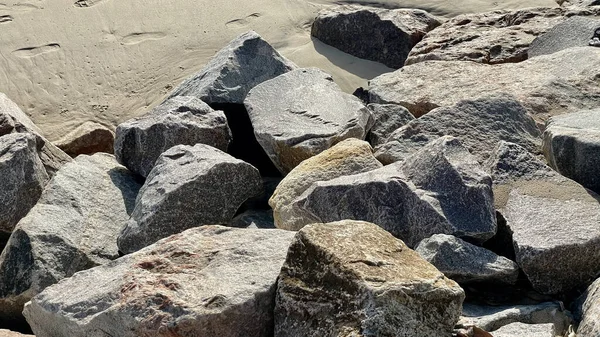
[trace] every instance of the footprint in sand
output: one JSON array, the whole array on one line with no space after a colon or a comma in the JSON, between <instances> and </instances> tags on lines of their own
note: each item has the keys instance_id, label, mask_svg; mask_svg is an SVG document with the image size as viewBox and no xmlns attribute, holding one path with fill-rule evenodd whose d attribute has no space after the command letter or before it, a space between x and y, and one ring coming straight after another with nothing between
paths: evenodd
<instances>
[{"instance_id":1,"label":"footprint in sand","mask_svg":"<svg viewBox=\"0 0 600 337\"><path fill-rule=\"evenodd\" d=\"M13 55L20 58L31 58L40 55L60 50L60 45L55 43L51 43L53 44L48 44L43 46L23 48L13 51Z\"/></svg>"},{"instance_id":2,"label":"footprint in sand","mask_svg":"<svg viewBox=\"0 0 600 337\"><path fill-rule=\"evenodd\" d=\"M143 33L134 33L127 35L122 38L121 43L125 45L133 45L141 43L147 41L164 39L167 35L162 32L145 32Z\"/></svg>"},{"instance_id":3,"label":"footprint in sand","mask_svg":"<svg viewBox=\"0 0 600 337\"><path fill-rule=\"evenodd\" d=\"M76 7L82 7L82 8L95 6L96 5L105 1L106 0L79 0L74 3L75 8Z\"/></svg>"},{"instance_id":4,"label":"footprint in sand","mask_svg":"<svg viewBox=\"0 0 600 337\"><path fill-rule=\"evenodd\" d=\"M225 23L227 27L235 28L249 25L252 21L262 16L262 14L260 13L253 13L243 18L239 19L232 20Z\"/></svg>"},{"instance_id":5,"label":"footprint in sand","mask_svg":"<svg viewBox=\"0 0 600 337\"><path fill-rule=\"evenodd\" d=\"M0 16L0 24L4 23L8 23L13 21L13 17L10 15L4 15Z\"/></svg>"}]
</instances>

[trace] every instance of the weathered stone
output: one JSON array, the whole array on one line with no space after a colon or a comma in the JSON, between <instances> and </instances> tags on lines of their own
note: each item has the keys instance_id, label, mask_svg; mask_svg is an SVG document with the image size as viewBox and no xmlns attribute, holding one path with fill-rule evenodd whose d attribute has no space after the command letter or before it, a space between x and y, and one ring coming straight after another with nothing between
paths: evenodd
<instances>
[{"instance_id":1,"label":"weathered stone","mask_svg":"<svg viewBox=\"0 0 600 337\"><path fill-rule=\"evenodd\" d=\"M205 226L191 229L163 240L136 253L125 256L109 264L78 273L73 277L48 288L29 302L23 312L37 337L78 337L83 336L158 337L211 336L234 337L267 337L273 335L273 311L277 278L286 256L287 249L294 236L293 232L279 230L237 229L218 226Z\"/></svg>"},{"instance_id":2,"label":"weathered stone","mask_svg":"<svg viewBox=\"0 0 600 337\"><path fill-rule=\"evenodd\" d=\"M331 180L314 182L292 205L289 218L295 219L293 228L283 227L276 216L276 225L281 228L296 229L311 223L339 221L345 219L363 220L375 223L407 243L408 247L414 247L422 240L434 234L441 233L470 238L481 243L493 236L496 230L496 225L490 177L482 171L477 162L455 137L442 137L422 149L403 163L398 163L364 173L336 178Z\"/></svg>"},{"instance_id":3,"label":"weathered stone","mask_svg":"<svg viewBox=\"0 0 600 337\"><path fill-rule=\"evenodd\" d=\"M0 231L5 236L10 235L15 226L30 210L37 202L49 178L39 157L35 135L27 133L14 133L0 136Z\"/></svg>"},{"instance_id":4,"label":"weathered stone","mask_svg":"<svg viewBox=\"0 0 600 337\"><path fill-rule=\"evenodd\" d=\"M437 234L421 241L415 250L420 256L432 264L447 277L459 283L487 282L495 283L516 284L519 273L519 268L516 263L504 257L499 256L488 250L469 243L450 235L441 234Z\"/></svg>"},{"instance_id":5,"label":"weathered stone","mask_svg":"<svg viewBox=\"0 0 600 337\"><path fill-rule=\"evenodd\" d=\"M528 52L529 57L551 54L568 48L588 46L591 39L593 38L596 28L600 27L600 20L584 17L575 16L555 26L547 32L539 36L532 42Z\"/></svg>"},{"instance_id":6,"label":"weathered stone","mask_svg":"<svg viewBox=\"0 0 600 337\"><path fill-rule=\"evenodd\" d=\"M404 244L374 224L363 222L346 220L334 223L308 225L298 232L291 245L278 282L275 312L275 336L440 336L449 335L458 318L464 295L463 290L454 282L446 278L436 269Z\"/></svg>"},{"instance_id":7,"label":"weathered stone","mask_svg":"<svg viewBox=\"0 0 600 337\"><path fill-rule=\"evenodd\" d=\"M81 155L71 162L64 165L47 185L38 202L18 224L13 232L5 249L0 256L0 320L19 320L24 303L47 287L80 271L102 264L119 257L116 239L134 204L139 186L131 173L117 163L113 156L108 154L96 154L92 156Z\"/></svg>"},{"instance_id":8,"label":"weathered stone","mask_svg":"<svg viewBox=\"0 0 600 337\"><path fill-rule=\"evenodd\" d=\"M441 24L439 20L425 11L416 9L396 9L392 10L353 5L331 7L321 11L312 25L311 35L323 42L351 55L361 58L379 62L391 68L401 68L413 46L419 42L425 34Z\"/></svg>"},{"instance_id":9,"label":"weathered stone","mask_svg":"<svg viewBox=\"0 0 600 337\"><path fill-rule=\"evenodd\" d=\"M537 57L518 63L499 64L491 66L473 62L449 61L429 61L406 66L397 71L381 75L370 81L369 94L371 103L389 103L400 104L408 108L411 113L417 117L421 116L437 107L451 106L463 100L472 100L502 91L515 96L528 112L541 122L551 116L596 107L600 97L600 88L596 83L596 79L600 74L600 48L588 47L567 49L553 54Z\"/></svg>"},{"instance_id":10,"label":"weathered stone","mask_svg":"<svg viewBox=\"0 0 600 337\"><path fill-rule=\"evenodd\" d=\"M139 117L121 124L116 129L115 154L119 162L135 173L147 178L159 156L167 150L176 145L194 145L199 143L209 145L226 152L231 136L226 117L222 111L215 111L205 103L195 97L183 96L178 96L170 99L155 108L145 116Z\"/></svg>"},{"instance_id":11,"label":"weathered stone","mask_svg":"<svg viewBox=\"0 0 600 337\"><path fill-rule=\"evenodd\" d=\"M580 322L577 331L577 336L582 337L594 337L600 335L600 279L598 279L592 283L575 303L577 313L580 317Z\"/></svg>"},{"instance_id":12,"label":"weathered stone","mask_svg":"<svg viewBox=\"0 0 600 337\"><path fill-rule=\"evenodd\" d=\"M527 59L529 46L536 37L546 32L572 15L591 16L596 16L600 14L600 10L575 8L528 8L515 11L501 10L490 12L459 15L445 22L441 26L430 32L413 48L407 60L406 65L432 60L457 61L471 61L480 63L493 64L521 62Z\"/></svg>"},{"instance_id":13,"label":"weathered stone","mask_svg":"<svg viewBox=\"0 0 600 337\"><path fill-rule=\"evenodd\" d=\"M55 145L72 157L74 157L80 154L91 154L99 152L103 152L112 154L114 152L113 148L115 137L114 133L105 126L94 122L86 122L57 141Z\"/></svg>"},{"instance_id":14,"label":"weathered stone","mask_svg":"<svg viewBox=\"0 0 600 337\"><path fill-rule=\"evenodd\" d=\"M541 293L552 294L562 293L589 284L600 271L600 203L600 196L569 179L562 176L545 165L524 149L515 144L501 143L487 165L494 181L494 193L496 206L503 215L512 234L517 263L525 273L535 289Z\"/></svg>"},{"instance_id":15,"label":"weathered stone","mask_svg":"<svg viewBox=\"0 0 600 337\"><path fill-rule=\"evenodd\" d=\"M600 5L600 1L598 0L557 0L557 2L563 6L569 6L567 5L576 6L596 6Z\"/></svg>"},{"instance_id":16,"label":"weathered stone","mask_svg":"<svg viewBox=\"0 0 600 337\"><path fill-rule=\"evenodd\" d=\"M329 75L316 68L295 70L260 84L250 91L244 103L252 122L256 138L275 165L282 173L286 174L303 161L329 148L342 140L349 138L364 139L372 123L371 114L358 98L342 92Z\"/></svg>"},{"instance_id":17,"label":"weathered stone","mask_svg":"<svg viewBox=\"0 0 600 337\"><path fill-rule=\"evenodd\" d=\"M35 135L37 139L37 146L39 150L39 156L49 176L53 176L56 171L64 164L72 159L65 153L46 139L42 137L42 132L17 105L13 102L4 94L0 92L0 136L12 133L30 133Z\"/></svg>"},{"instance_id":18,"label":"weathered stone","mask_svg":"<svg viewBox=\"0 0 600 337\"><path fill-rule=\"evenodd\" d=\"M463 308L463 313L460 319L459 323L463 325L473 325L487 331L491 331L495 337L494 331L513 323L536 324L544 324L551 323L555 329L556 335L562 335L572 323L572 318L569 312L565 310L559 302L545 302L540 304L505 306L484 306L464 303ZM524 335L513 335L516 336L530 336L526 334Z\"/></svg>"},{"instance_id":19,"label":"weathered stone","mask_svg":"<svg viewBox=\"0 0 600 337\"><path fill-rule=\"evenodd\" d=\"M272 210L250 210L236 216L229 222L229 226L233 227L242 228L255 228L272 229L276 228L274 222L273 214Z\"/></svg>"},{"instance_id":20,"label":"weathered stone","mask_svg":"<svg viewBox=\"0 0 600 337\"><path fill-rule=\"evenodd\" d=\"M367 136L367 138L372 146L376 147L383 144L394 131L415 119L409 111L401 105L389 104L370 104L367 106L372 113L374 122Z\"/></svg>"},{"instance_id":21,"label":"weathered stone","mask_svg":"<svg viewBox=\"0 0 600 337\"><path fill-rule=\"evenodd\" d=\"M35 337L34 335L24 334L8 330L2 329L0 329L0 337L24 337L28 336Z\"/></svg>"},{"instance_id":22,"label":"weathered stone","mask_svg":"<svg viewBox=\"0 0 600 337\"><path fill-rule=\"evenodd\" d=\"M503 94L497 94L478 99L462 101L451 107L440 107L396 130L388 138L386 143L376 148L376 157L385 164L402 160L436 138L445 135L459 137L466 148L481 161L489 158L490 152L499 141L504 140L520 144L532 152L539 154L541 145L540 132L534 121L519 102L514 97Z\"/></svg>"},{"instance_id":23,"label":"weathered stone","mask_svg":"<svg viewBox=\"0 0 600 337\"><path fill-rule=\"evenodd\" d=\"M553 117L548 122L543 139L544 154L550 165L563 175L572 179L594 191L600 193L600 109L596 109Z\"/></svg>"},{"instance_id":24,"label":"weathered stone","mask_svg":"<svg viewBox=\"0 0 600 337\"><path fill-rule=\"evenodd\" d=\"M276 226L283 229L298 230L310 222L302 216L296 216L296 204L300 196L316 182L330 180L340 177L374 170L383 167L373 155L372 149L367 142L351 138L337 144L331 148L304 161L290 172L277 187L269 202L273 209Z\"/></svg>"},{"instance_id":25,"label":"weathered stone","mask_svg":"<svg viewBox=\"0 0 600 337\"><path fill-rule=\"evenodd\" d=\"M118 245L121 252L132 253L163 238L197 226L225 224L231 220L242 203L249 198L261 192L262 184L259 172L254 167L215 148L204 144L197 144L193 146L180 145L173 147L162 154L156 162L137 198L134 211L118 239Z\"/></svg>"},{"instance_id":26,"label":"weathered stone","mask_svg":"<svg viewBox=\"0 0 600 337\"><path fill-rule=\"evenodd\" d=\"M502 327L499 329L493 332L493 337L514 337L518 336L537 337L556 337L554 326L553 324L530 324L520 323L516 323L512 323Z\"/></svg>"},{"instance_id":27,"label":"weathered stone","mask_svg":"<svg viewBox=\"0 0 600 337\"><path fill-rule=\"evenodd\" d=\"M180 96L194 96L209 104L218 103L231 103L242 104L250 89L263 82L278 76L296 68L294 64L281 55L254 31L249 31L237 37L221 50L197 73L185 81L171 93L169 97Z\"/></svg>"}]
</instances>

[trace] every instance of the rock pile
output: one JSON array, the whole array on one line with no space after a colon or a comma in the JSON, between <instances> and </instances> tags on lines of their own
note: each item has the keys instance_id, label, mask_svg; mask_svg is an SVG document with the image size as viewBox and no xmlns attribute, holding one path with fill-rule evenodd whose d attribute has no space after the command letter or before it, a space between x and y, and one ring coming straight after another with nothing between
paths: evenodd
<instances>
[{"instance_id":1,"label":"rock pile","mask_svg":"<svg viewBox=\"0 0 600 337\"><path fill-rule=\"evenodd\" d=\"M314 68L298 68L254 32L243 33L222 49L203 69L176 88L165 101L140 117L121 123L115 132L95 123L83 125L58 143L65 152L43 138L42 133L12 101L0 94L0 242L4 246L0 259L0 328L31 330L39 337L126 336L165 337L215 336L232 337L385 337L469 337L564 336L597 337L600 332L600 180L600 90L598 86L600 49L581 44L595 35L597 8L545 8L472 14L443 21L419 9L392 10L355 6L333 6L320 13L312 26L312 36L349 53L400 69L371 80L366 102L341 91L329 74Z\"/></svg>"}]
</instances>

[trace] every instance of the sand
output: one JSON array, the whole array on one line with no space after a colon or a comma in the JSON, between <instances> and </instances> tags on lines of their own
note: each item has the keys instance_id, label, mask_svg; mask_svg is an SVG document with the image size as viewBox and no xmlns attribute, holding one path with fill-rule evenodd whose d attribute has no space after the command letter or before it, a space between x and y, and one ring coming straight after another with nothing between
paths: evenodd
<instances>
[{"instance_id":1,"label":"sand","mask_svg":"<svg viewBox=\"0 0 600 337\"><path fill-rule=\"evenodd\" d=\"M113 129L121 122L141 114L162 101L166 94L183 79L199 70L216 51L237 35L251 29L256 31L287 57L302 67L318 67L332 74L336 82L348 93L366 85L366 81L382 73L393 71L379 63L358 59L310 38L310 25L317 12L324 6L334 4L334 0L251 0L241 1L207 0L6 0L0 0L0 92L4 92L22 108L43 131L48 139L54 141L85 122L94 121ZM537 6L556 6L553 0L500 1L486 0L394 0L348 1L346 3L368 3L391 8L410 7L426 9L437 15L449 17L462 13Z\"/></svg>"}]
</instances>

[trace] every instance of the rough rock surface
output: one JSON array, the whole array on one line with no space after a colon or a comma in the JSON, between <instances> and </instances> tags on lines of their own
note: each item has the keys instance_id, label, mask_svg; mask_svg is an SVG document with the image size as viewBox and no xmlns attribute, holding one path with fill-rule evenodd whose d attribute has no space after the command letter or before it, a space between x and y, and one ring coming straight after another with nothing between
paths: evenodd
<instances>
[{"instance_id":1,"label":"rough rock surface","mask_svg":"<svg viewBox=\"0 0 600 337\"><path fill-rule=\"evenodd\" d=\"M447 136L439 138L405 161L364 173L340 177L327 181L318 181L297 198L292 205L289 218L295 218L295 229L311 223L339 221L345 219L363 220L375 223L407 243L411 247L415 247L422 239L441 233L470 238L481 243L493 236L496 231L496 223L490 177L484 173L475 159L460 143L458 139ZM276 217L276 225L281 226Z\"/></svg>"},{"instance_id":2,"label":"rough rock surface","mask_svg":"<svg viewBox=\"0 0 600 337\"><path fill-rule=\"evenodd\" d=\"M185 81L171 93L169 97L180 96L194 96L209 104L219 103L242 104L249 90L259 84L296 68L294 64L281 55L254 31L250 31L240 35L221 50L197 73Z\"/></svg>"},{"instance_id":3,"label":"rough rock surface","mask_svg":"<svg viewBox=\"0 0 600 337\"><path fill-rule=\"evenodd\" d=\"M581 316L581 321L577 330L577 336L582 337L592 337L600 335L600 278L590 285L577 301L576 306L577 304L576 310Z\"/></svg>"},{"instance_id":4,"label":"rough rock surface","mask_svg":"<svg viewBox=\"0 0 600 337\"><path fill-rule=\"evenodd\" d=\"M12 133L30 133L35 135L37 139L37 146L39 150L40 158L49 176L53 176L56 171L65 163L72 161L69 156L57 147L41 136L42 132L17 105L2 93L0 93L0 136Z\"/></svg>"},{"instance_id":5,"label":"rough rock surface","mask_svg":"<svg viewBox=\"0 0 600 337\"><path fill-rule=\"evenodd\" d=\"M514 337L518 336L537 337L556 337L555 330L553 324L535 324L515 323L511 323L493 332L493 337Z\"/></svg>"},{"instance_id":6,"label":"rough rock surface","mask_svg":"<svg viewBox=\"0 0 600 337\"><path fill-rule=\"evenodd\" d=\"M367 138L372 146L376 147L384 143L387 139L394 131L415 119L409 111L401 105L389 104L369 104L368 107L372 114L374 122L373 125L369 131Z\"/></svg>"},{"instance_id":7,"label":"rough rock surface","mask_svg":"<svg viewBox=\"0 0 600 337\"><path fill-rule=\"evenodd\" d=\"M450 235L440 234L436 234L429 238L422 240L415 249L420 256L432 264L447 277L459 283L486 282L495 283L516 284L519 273L519 268L516 263L504 257L499 256L487 249L476 246L465 241Z\"/></svg>"},{"instance_id":8,"label":"rough rock surface","mask_svg":"<svg viewBox=\"0 0 600 337\"><path fill-rule=\"evenodd\" d=\"M139 186L130 172L116 162L113 156L108 154L96 154L92 156L81 155L71 162L64 165L47 185L38 202L24 218L17 225L5 249L0 256L0 319L18 320L25 302L45 288L80 271L102 264L119 257L116 240L122 226L126 222L133 207Z\"/></svg>"},{"instance_id":9,"label":"rough rock surface","mask_svg":"<svg viewBox=\"0 0 600 337\"><path fill-rule=\"evenodd\" d=\"M500 143L494 154L486 165L494 181L494 193L496 207L503 215L512 234L516 257L516 261L537 291L547 294L561 293L589 284L600 271L600 202L600 196L547 167L531 154L517 144Z\"/></svg>"},{"instance_id":10,"label":"rough rock surface","mask_svg":"<svg viewBox=\"0 0 600 337\"><path fill-rule=\"evenodd\" d=\"M257 140L279 170L286 174L303 161L331 147L336 143L348 138L364 139L372 123L371 114L357 97L342 92L329 75L316 68L295 70L260 84L250 91L244 103L252 122Z\"/></svg>"},{"instance_id":11,"label":"rough rock surface","mask_svg":"<svg viewBox=\"0 0 600 337\"><path fill-rule=\"evenodd\" d=\"M531 44L528 50L528 54L529 58L537 56L551 54L568 48L588 46L590 41L594 35L594 31L600 26L600 20L584 17L574 16L555 26L547 32L537 37Z\"/></svg>"},{"instance_id":12,"label":"rough rock surface","mask_svg":"<svg viewBox=\"0 0 600 337\"><path fill-rule=\"evenodd\" d=\"M460 319L459 323L465 325L474 325L487 331L494 331L499 329L504 326L514 323L537 324L541 324L552 323L558 336L566 332L572 320L569 312L564 310L559 302L546 302L538 304L506 306L484 306L464 303L463 308L463 313ZM529 336L527 335L513 335L516 336Z\"/></svg>"},{"instance_id":13,"label":"rough rock surface","mask_svg":"<svg viewBox=\"0 0 600 337\"><path fill-rule=\"evenodd\" d=\"M543 145L544 153L550 165L563 175L572 179L595 192L600 193L600 109L597 109L554 117L549 120L544 135Z\"/></svg>"},{"instance_id":14,"label":"rough rock surface","mask_svg":"<svg viewBox=\"0 0 600 337\"><path fill-rule=\"evenodd\" d=\"M596 83L596 77L600 75L600 48L589 47L567 49L553 54L537 57L518 63L500 64L491 66L473 62L449 61L429 61L406 66L394 72L381 75L370 81L369 94L371 103L391 103L404 105L415 116L421 116L437 107L450 106L467 99L471 100L499 92L503 92L516 96L530 114L543 122L550 116L596 107L600 97L600 88Z\"/></svg>"},{"instance_id":15,"label":"rough rock surface","mask_svg":"<svg viewBox=\"0 0 600 337\"><path fill-rule=\"evenodd\" d=\"M405 65L431 60L458 61L471 61L489 64L511 63L525 61L528 57L528 48L534 39L572 15L591 16L600 14L600 10L575 8L530 8L514 11L502 10L484 13L465 14L454 17L427 34L412 50Z\"/></svg>"},{"instance_id":16,"label":"rough rock surface","mask_svg":"<svg viewBox=\"0 0 600 337\"><path fill-rule=\"evenodd\" d=\"M502 94L496 94L479 99L462 101L451 107L440 107L398 129L392 133L384 144L376 148L376 157L385 164L402 160L436 138L445 135L459 137L466 148L481 161L486 159L498 141L504 140L520 144L533 153L541 153L541 134L534 121L521 104L513 96Z\"/></svg>"},{"instance_id":17,"label":"rough rock surface","mask_svg":"<svg viewBox=\"0 0 600 337\"><path fill-rule=\"evenodd\" d=\"M91 154L99 152L103 152L112 154L114 152L113 147L114 146L115 134L105 126L94 122L89 121L83 124L56 142L56 146L72 157L74 157L80 154Z\"/></svg>"},{"instance_id":18,"label":"rough rock surface","mask_svg":"<svg viewBox=\"0 0 600 337\"><path fill-rule=\"evenodd\" d=\"M24 334L8 330L2 329L0 329L0 337L25 337L29 336L31 337L35 337L34 335Z\"/></svg>"},{"instance_id":19,"label":"rough rock surface","mask_svg":"<svg viewBox=\"0 0 600 337\"><path fill-rule=\"evenodd\" d=\"M440 336L449 335L458 318L464 295L463 290L454 282L444 277L440 272L410 249L405 244L374 224L364 222L344 220L339 222L306 226L298 232L291 245L278 282L275 312L275 336Z\"/></svg>"},{"instance_id":20,"label":"rough rock surface","mask_svg":"<svg viewBox=\"0 0 600 337\"><path fill-rule=\"evenodd\" d=\"M10 234L15 226L30 210L37 202L49 178L39 157L36 138L33 134L25 133L15 133L0 136L0 231L5 236Z\"/></svg>"},{"instance_id":21,"label":"rough rock surface","mask_svg":"<svg viewBox=\"0 0 600 337\"><path fill-rule=\"evenodd\" d=\"M332 180L339 177L361 173L381 168L382 166L373 155L371 146L367 142L356 139L347 139L327 150L304 161L290 172L277 187L269 202L273 210L276 226L283 229L298 230L308 223L303 216L297 217L295 207L298 198L316 182Z\"/></svg>"},{"instance_id":22,"label":"rough rock surface","mask_svg":"<svg viewBox=\"0 0 600 337\"><path fill-rule=\"evenodd\" d=\"M262 180L256 168L213 147L203 144L197 144L193 146L179 145L171 148L160 156L142 188L136 201L134 211L118 239L118 245L121 252L132 253L163 238L197 226L226 224L233 218L240 205L249 198L260 193L262 188Z\"/></svg>"},{"instance_id":23,"label":"rough rock surface","mask_svg":"<svg viewBox=\"0 0 600 337\"><path fill-rule=\"evenodd\" d=\"M198 143L210 145L225 152L232 137L223 111L215 111L205 103L195 97L183 96L178 96L169 99L155 108L146 115L126 122L119 125L116 130L115 153L117 160L133 172L145 177L149 174L159 156L167 150L176 145L194 145Z\"/></svg>"},{"instance_id":24,"label":"rough rock surface","mask_svg":"<svg viewBox=\"0 0 600 337\"><path fill-rule=\"evenodd\" d=\"M273 335L273 310L277 278L286 257L287 248L294 237L294 232L278 230L236 229L219 226L205 226L191 229L163 240L141 251L121 258L109 264L79 273L73 277L47 289L31 301L25 308L24 313L37 337L79 337L83 336L158 337L220 336L225 337L267 337Z\"/></svg>"},{"instance_id":25,"label":"rough rock surface","mask_svg":"<svg viewBox=\"0 0 600 337\"><path fill-rule=\"evenodd\" d=\"M312 25L311 35L325 43L354 56L382 63L391 68L401 68L413 46L421 40L425 34L441 24L436 18L425 11L416 9L398 9L392 10L352 5L330 7L320 12Z\"/></svg>"}]
</instances>

